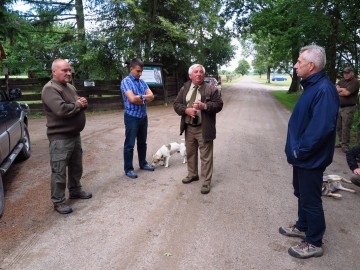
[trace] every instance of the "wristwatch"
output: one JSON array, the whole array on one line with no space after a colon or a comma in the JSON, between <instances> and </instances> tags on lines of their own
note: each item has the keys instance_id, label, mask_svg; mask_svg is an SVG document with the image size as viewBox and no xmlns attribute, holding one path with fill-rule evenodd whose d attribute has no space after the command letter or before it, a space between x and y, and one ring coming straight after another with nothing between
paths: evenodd
<instances>
[{"instance_id":1,"label":"wristwatch","mask_svg":"<svg viewBox=\"0 0 360 270\"><path fill-rule=\"evenodd\" d=\"M143 104L145 104L145 100L143 96L144 95L140 95L140 98Z\"/></svg>"}]
</instances>

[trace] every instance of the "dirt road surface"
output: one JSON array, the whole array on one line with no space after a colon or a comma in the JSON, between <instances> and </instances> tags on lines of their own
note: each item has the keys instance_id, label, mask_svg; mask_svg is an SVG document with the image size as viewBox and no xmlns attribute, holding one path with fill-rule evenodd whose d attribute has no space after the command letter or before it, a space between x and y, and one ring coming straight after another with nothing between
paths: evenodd
<instances>
[{"instance_id":1,"label":"dirt road surface","mask_svg":"<svg viewBox=\"0 0 360 270\"><path fill-rule=\"evenodd\" d=\"M157 167L155 172L139 171L135 155L135 166L140 178L133 180L124 176L122 155L124 136L123 112L108 113L89 115L82 136L84 155L84 174L82 182L85 189L94 192L91 200L69 200L74 212L69 215L60 215L53 210L50 200L50 194L48 142L45 133L45 119L30 120L30 132L32 140L32 156L27 162L16 164L4 178L6 193L4 216L0 220L0 269L45 269L165 269L198 270L240 269L272 270L307 269L359 269L360 261L360 190L357 186L344 185L356 189L357 193L340 192L344 197L338 200L327 197L323 198L327 224L327 229L324 239L324 257L305 260L292 258L287 253L288 247L299 243L298 239L285 237L278 233L279 226L295 222L297 205L291 183L292 168L286 162L284 147L289 111L282 107L269 93L269 88L248 78L223 89L224 108L217 118L217 138L215 142L214 171L211 194L205 195L200 194L201 181L185 185L180 182L186 174L186 165L182 164L181 155L175 155L171 158L169 168ZM161 145L176 141L181 142L179 134L179 118L170 106L149 107L148 161ZM327 173L350 177L344 154L337 149L333 164L327 169Z\"/></svg>"}]
</instances>

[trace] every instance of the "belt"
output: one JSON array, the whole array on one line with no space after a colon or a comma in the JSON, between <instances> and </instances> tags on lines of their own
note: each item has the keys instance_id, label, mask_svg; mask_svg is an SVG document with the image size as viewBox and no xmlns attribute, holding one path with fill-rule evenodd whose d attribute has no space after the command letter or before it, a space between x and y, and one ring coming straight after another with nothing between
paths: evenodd
<instances>
[{"instance_id":1,"label":"belt","mask_svg":"<svg viewBox=\"0 0 360 270\"><path fill-rule=\"evenodd\" d=\"M349 107L356 106L356 104L352 104L354 105L346 105L340 106L340 108Z\"/></svg>"},{"instance_id":2,"label":"belt","mask_svg":"<svg viewBox=\"0 0 360 270\"><path fill-rule=\"evenodd\" d=\"M190 124L190 123L186 125L193 127L198 127L202 125L200 124L196 124L198 125Z\"/></svg>"}]
</instances>

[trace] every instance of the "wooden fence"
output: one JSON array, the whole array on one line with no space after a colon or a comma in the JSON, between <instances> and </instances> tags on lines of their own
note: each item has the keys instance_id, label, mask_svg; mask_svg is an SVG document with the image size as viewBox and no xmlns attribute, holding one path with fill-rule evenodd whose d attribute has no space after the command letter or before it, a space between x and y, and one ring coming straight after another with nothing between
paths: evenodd
<instances>
[{"instance_id":1,"label":"wooden fence","mask_svg":"<svg viewBox=\"0 0 360 270\"><path fill-rule=\"evenodd\" d=\"M114 110L123 108L123 102L120 87L120 80L97 80L91 81L75 80L74 85L78 91L79 95L87 98L89 103L88 110L89 111ZM22 97L17 101L28 103L31 113L43 112L43 106L41 102L41 91L43 87L49 80L49 78L33 78L31 79L7 79L7 82L4 78L0 80L0 90L3 91L7 89L18 88L22 89ZM167 77L165 81L165 86L160 88L150 87L155 96L155 101L148 105L156 105L170 103L174 99L183 83L174 77Z\"/></svg>"}]
</instances>

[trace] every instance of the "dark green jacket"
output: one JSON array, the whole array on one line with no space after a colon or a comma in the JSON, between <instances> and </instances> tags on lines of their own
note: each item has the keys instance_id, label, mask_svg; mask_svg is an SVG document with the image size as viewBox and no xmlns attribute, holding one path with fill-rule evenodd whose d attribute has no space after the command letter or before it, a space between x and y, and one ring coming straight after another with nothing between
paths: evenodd
<instances>
[{"instance_id":1,"label":"dark green jacket","mask_svg":"<svg viewBox=\"0 0 360 270\"><path fill-rule=\"evenodd\" d=\"M71 138L79 135L85 125L86 119L84 109L80 103L76 102L77 98L79 97L74 86L68 83L64 85L55 81L51 80L43 87L42 94L42 99L47 119L47 135L50 141L54 140Z\"/></svg>"}]
</instances>

